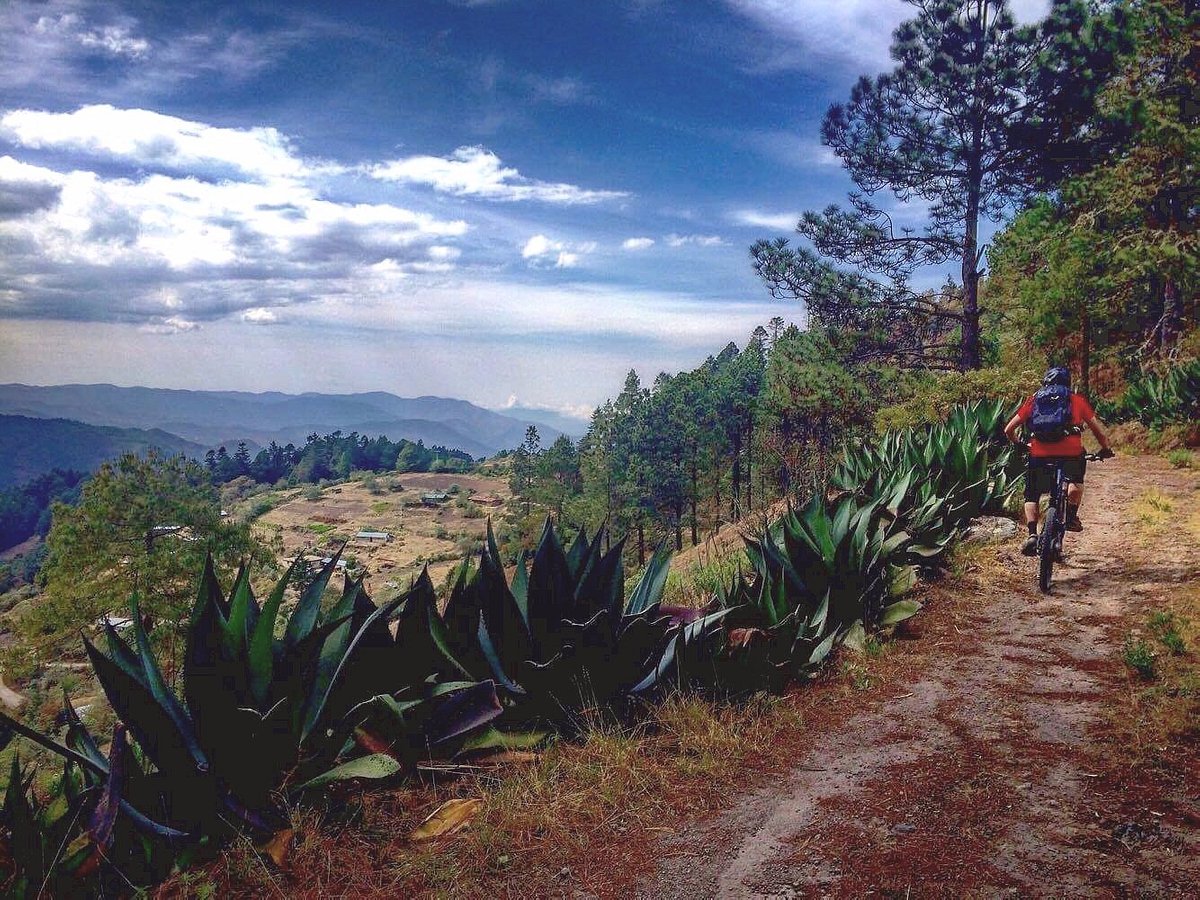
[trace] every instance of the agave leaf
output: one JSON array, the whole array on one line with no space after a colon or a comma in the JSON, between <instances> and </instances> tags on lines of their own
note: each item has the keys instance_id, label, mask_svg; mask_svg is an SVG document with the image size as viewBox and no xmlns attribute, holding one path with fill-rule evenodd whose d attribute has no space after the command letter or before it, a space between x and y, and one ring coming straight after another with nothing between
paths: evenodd
<instances>
[{"instance_id":1,"label":"agave leaf","mask_svg":"<svg viewBox=\"0 0 1200 900\"><path fill-rule=\"evenodd\" d=\"M408 597L402 594L399 598L379 608L369 616L347 645L345 651L334 670L324 691L312 693L306 706L299 733L301 744L307 739L321 720L329 694L336 685L340 676L346 669L357 645L369 631L370 627L379 619L386 620ZM336 621L323 624L322 628L331 631L336 627L341 627L342 622Z\"/></svg>"},{"instance_id":2,"label":"agave leaf","mask_svg":"<svg viewBox=\"0 0 1200 900\"><path fill-rule=\"evenodd\" d=\"M388 754L376 753L349 761L311 779L297 787L297 791L315 789L335 782L356 779L378 780L392 777L401 771L401 763Z\"/></svg>"},{"instance_id":3,"label":"agave leaf","mask_svg":"<svg viewBox=\"0 0 1200 900\"><path fill-rule=\"evenodd\" d=\"M113 736L109 759L109 774L103 793L90 818L87 830L92 840L98 848L107 852L111 847L116 822L121 803L128 749L124 726L118 723L114 727Z\"/></svg>"},{"instance_id":4,"label":"agave leaf","mask_svg":"<svg viewBox=\"0 0 1200 900\"><path fill-rule=\"evenodd\" d=\"M811 666L817 665L824 661L831 651L838 636L838 632L832 632L818 644L809 656L807 664Z\"/></svg>"},{"instance_id":5,"label":"agave leaf","mask_svg":"<svg viewBox=\"0 0 1200 900\"><path fill-rule=\"evenodd\" d=\"M496 695L495 686L491 681L484 681L456 691L435 701L431 719L426 728L426 737L429 744L436 745L467 734L493 721L502 714L503 709Z\"/></svg>"},{"instance_id":6,"label":"agave leaf","mask_svg":"<svg viewBox=\"0 0 1200 900\"><path fill-rule=\"evenodd\" d=\"M501 731L493 726L488 726L475 734L467 737L455 757L480 752L506 750L532 750L545 742L552 735L551 731L523 731L511 732Z\"/></svg>"},{"instance_id":7,"label":"agave leaf","mask_svg":"<svg viewBox=\"0 0 1200 900\"><path fill-rule=\"evenodd\" d=\"M239 568L229 595L229 611L226 636L236 656L244 655L249 644L252 631L252 619L257 618L258 608L250 584L248 565L244 561Z\"/></svg>"},{"instance_id":8,"label":"agave leaf","mask_svg":"<svg viewBox=\"0 0 1200 900\"><path fill-rule=\"evenodd\" d=\"M884 608L880 620L880 625L884 627L896 625L912 617L922 608L922 604L915 600L900 600Z\"/></svg>"},{"instance_id":9,"label":"agave leaf","mask_svg":"<svg viewBox=\"0 0 1200 900\"><path fill-rule=\"evenodd\" d=\"M256 621L249 639L247 662L249 671L248 675L251 692L257 706L262 709L268 702L274 666L274 632L279 610L287 587L293 577L301 558L298 554L269 595Z\"/></svg>"},{"instance_id":10,"label":"agave leaf","mask_svg":"<svg viewBox=\"0 0 1200 900\"><path fill-rule=\"evenodd\" d=\"M479 591L483 623L488 639L488 646L484 646L481 633L481 647L486 654L491 651L494 658L493 671L511 683L520 663L532 656L532 642L525 613L517 600L514 592L509 589L489 525L488 547L481 555L479 568L475 580ZM518 586L520 577L513 577L514 591ZM518 565L518 576L522 570Z\"/></svg>"},{"instance_id":11,"label":"agave leaf","mask_svg":"<svg viewBox=\"0 0 1200 900\"><path fill-rule=\"evenodd\" d=\"M311 633L317 622L320 611L321 599L345 547L344 543L302 594L286 626L284 640L287 645L294 646Z\"/></svg>"},{"instance_id":12,"label":"agave leaf","mask_svg":"<svg viewBox=\"0 0 1200 900\"><path fill-rule=\"evenodd\" d=\"M527 611L534 658L543 662L559 652L561 646L557 638L557 626L560 621L574 614L574 592L567 560L551 520L547 518L529 571Z\"/></svg>"},{"instance_id":13,"label":"agave leaf","mask_svg":"<svg viewBox=\"0 0 1200 900\"><path fill-rule=\"evenodd\" d=\"M102 778L106 778L108 773L107 762L98 762L86 754L60 743L14 719L0 709L0 723L7 729L28 739L65 759ZM14 763L17 758L14 753Z\"/></svg>"},{"instance_id":14,"label":"agave leaf","mask_svg":"<svg viewBox=\"0 0 1200 900\"><path fill-rule=\"evenodd\" d=\"M144 751L160 771L182 776L189 772L204 773L208 768L206 760L194 758L187 748L189 741L168 711L160 704L149 689L94 647L85 637L84 645L97 679L118 717L131 731Z\"/></svg>"},{"instance_id":15,"label":"agave leaf","mask_svg":"<svg viewBox=\"0 0 1200 900\"><path fill-rule=\"evenodd\" d=\"M217 610L223 621L227 610L226 601L215 572L215 568L211 551L206 554L204 569L199 582L196 601L193 607L191 615L190 626L194 627L196 622L210 606Z\"/></svg>"},{"instance_id":16,"label":"agave leaf","mask_svg":"<svg viewBox=\"0 0 1200 900\"><path fill-rule=\"evenodd\" d=\"M581 527L565 556L572 579L578 581L583 574L585 565L589 560L590 553L592 548L585 529Z\"/></svg>"},{"instance_id":17,"label":"agave leaf","mask_svg":"<svg viewBox=\"0 0 1200 900\"><path fill-rule=\"evenodd\" d=\"M901 596L914 588L917 582L917 569L914 565L889 566L889 594L894 597Z\"/></svg>"},{"instance_id":18,"label":"agave leaf","mask_svg":"<svg viewBox=\"0 0 1200 900\"><path fill-rule=\"evenodd\" d=\"M857 653L865 652L866 648L866 632L861 619L855 621L846 632L842 639L842 646L851 651Z\"/></svg>"},{"instance_id":19,"label":"agave leaf","mask_svg":"<svg viewBox=\"0 0 1200 900\"><path fill-rule=\"evenodd\" d=\"M608 553L590 563L575 586L572 614L568 617L576 621L593 616L598 610L606 610L609 614L609 621L616 626L620 619L624 602L623 554L623 540Z\"/></svg>"}]
</instances>

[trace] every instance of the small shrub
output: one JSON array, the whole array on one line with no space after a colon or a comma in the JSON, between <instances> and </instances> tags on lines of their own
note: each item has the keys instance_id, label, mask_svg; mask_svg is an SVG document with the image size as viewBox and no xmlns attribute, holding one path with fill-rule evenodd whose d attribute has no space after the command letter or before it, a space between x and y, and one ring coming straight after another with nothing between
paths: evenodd
<instances>
[{"instance_id":1,"label":"small shrub","mask_svg":"<svg viewBox=\"0 0 1200 900\"><path fill-rule=\"evenodd\" d=\"M1178 623L1174 615L1168 612L1156 612L1150 616L1148 623L1149 630L1172 654L1181 655L1186 652L1186 645L1178 629Z\"/></svg>"},{"instance_id":2,"label":"small shrub","mask_svg":"<svg viewBox=\"0 0 1200 900\"><path fill-rule=\"evenodd\" d=\"M322 496L322 490L320 486L316 485L309 485L304 488L302 495L306 501L319 501Z\"/></svg>"},{"instance_id":3,"label":"small shrub","mask_svg":"<svg viewBox=\"0 0 1200 900\"><path fill-rule=\"evenodd\" d=\"M256 500L250 507L246 513L246 520L252 521L273 510L275 505L273 500L268 498L261 498Z\"/></svg>"},{"instance_id":4,"label":"small shrub","mask_svg":"<svg viewBox=\"0 0 1200 900\"><path fill-rule=\"evenodd\" d=\"M1153 649L1144 641L1130 637L1125 644L1123 656L1124 662L1144 679L1151 680L1156 676L1155 655Z\"/></svg>"},{"instance_id":5,"label":"small shrub","mask_svg":"<svg viewBox=\"0 0 1200 900\"><path fill-rule=\"evenodd\" d=\"M1195 457L1192 452L1184 449L1170 451L1167 455L1167 459L1174 468L1189 469L1195 468Z\"/></svg>"}]
</instances>

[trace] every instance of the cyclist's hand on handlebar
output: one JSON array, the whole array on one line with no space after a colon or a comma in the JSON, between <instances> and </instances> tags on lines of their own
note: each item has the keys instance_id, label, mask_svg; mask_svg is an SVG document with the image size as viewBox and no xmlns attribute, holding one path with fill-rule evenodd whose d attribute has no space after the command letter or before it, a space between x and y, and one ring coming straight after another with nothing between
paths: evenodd
<instances>
[{"instance_id":1,"label":"cyclist's hand on handlebar","mask_svg":"<svg viewBox=\"0 0 1200 900\"><path fill-rule=\"evenodd\" d=\"M1103 460L1113 458L1116 454L1111 448L1105 447L1100 450L1097 455L1098 459Z\"/></svg>"}]
</instances>

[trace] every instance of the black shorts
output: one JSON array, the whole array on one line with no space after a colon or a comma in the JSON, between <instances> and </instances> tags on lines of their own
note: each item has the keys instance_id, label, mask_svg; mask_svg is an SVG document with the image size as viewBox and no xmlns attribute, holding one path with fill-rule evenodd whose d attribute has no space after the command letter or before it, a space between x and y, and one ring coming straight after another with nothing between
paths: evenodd
<instances>
[{"instance_id":1,"label":"black shorts","mask_svg":"<svg viewBox=\"0 0 1200 900\"><path fill-rule=\"evenodd\" d=\"M1071 482L1082 484L1085 480L1086 460L1083 456L1059 457L1031 457L1025 477L1024 498L1027 502L1038 502L1041 496L1052 491L1054 475L1054 464L1061 462L1065 476Z\"/></svg>"}]
</instances>

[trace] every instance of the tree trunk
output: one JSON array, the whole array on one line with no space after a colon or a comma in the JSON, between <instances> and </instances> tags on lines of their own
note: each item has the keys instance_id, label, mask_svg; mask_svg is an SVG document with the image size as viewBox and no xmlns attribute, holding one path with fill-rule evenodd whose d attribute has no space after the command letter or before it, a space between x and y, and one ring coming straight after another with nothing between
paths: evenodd
<instances>
[{"instance_id":1,"label":"tree trunk","mask_svg":"<svg viewBox=\"0 0 1200 900\"><path fill-rule=\"evenodd\" d=\"M1082 320L1081 370L1081 386L1084 397L1091 401L1090 388L1091 327L1089 310L1090 298L1085 296L1081 314Z\"/></svg>"},{"instance_id":2,"label":"tree trunk","mask_svg":"<svg viewBox=\"0 0 1200 900\"><path fill-rule=\"evenodd\" d=\"M738 512L741 496L741 470L740 466L741 454L741 432L735 432L733 444L732 456L733 460L730 515L731 521L737 521L739 517Z\"/></svg>"},{"instance_id":3,"label":"tree trunk","mask_svg":"<svg viewBox=\"0 0 1200 900\"><path fill-rule=\"evenodd\" d=\"M644 567L646 561L645 544L644 525L640 519L637 526L638 544L638 559L639 567Z\"/></svg>"},{"instance_id":4,"label":"tree trunk","mask_svg":"<svg viewBox=\"0 0 1200 900\"><path fill-rule=\"evenodd\" d=\"M966 214L966 231L963 243L961 276L963 283L963 310L960 358L960 368L965 371L981 368L980 329L978 298L979 277L978 266L978 243L979 189L976 183L968 187L969 193Z\"/></svg>"},{"instance_id":5,"label":"tree trunk","mask_svg":"<svg viewBox=\"0 0 1200 900\"><path fill-rule=\"evenodd\" d=\"M1169 356L1176 348L1180 334L1183 317L1182 312L1182 301L1176 281L1168 275L1164 280L1163 287L1163 307L1162 324L1160 332L1160 349L1163 356Z\"/></svg>"}]
</instances>

